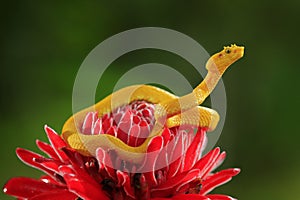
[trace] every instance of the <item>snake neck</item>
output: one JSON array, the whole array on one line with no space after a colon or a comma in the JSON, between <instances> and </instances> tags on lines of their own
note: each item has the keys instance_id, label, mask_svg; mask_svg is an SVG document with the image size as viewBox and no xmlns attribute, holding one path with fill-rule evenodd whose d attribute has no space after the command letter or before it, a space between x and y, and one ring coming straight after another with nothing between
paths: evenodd
<instances>
[{"instance_id":1,"label":"snake neck","mask_svg":"<svg viewBox=\"0 0 300 200\"><path fill-rule=\"evenodd\" d=\"M156 111L156 117L157 119L162 117L165 116L168 118L177 114L179 114L190 109L195 107L199 105L209 96L212 91L216 86L221 77L222 76L218 73L212 72L208 72L204 80L192 91L193 92L178 98L170 102L163 102L159 105L157 106Z\"/></svg>"},{"instance_id":2,"label":"snake neck","mask_svg":"<svg viewBox=\"0 0 300 200\"><path fill-rule=\"evenodd\" d=\"M195 106L202 104L204 101L211 93L214 89L218 83L222 76L223 75L217 72L213 72L209 71L206 76L204 80L194 89L192 93L188 94L191 98L193 96L195 99L196 105L192 105Z\"/></svg>"}]
</instances>

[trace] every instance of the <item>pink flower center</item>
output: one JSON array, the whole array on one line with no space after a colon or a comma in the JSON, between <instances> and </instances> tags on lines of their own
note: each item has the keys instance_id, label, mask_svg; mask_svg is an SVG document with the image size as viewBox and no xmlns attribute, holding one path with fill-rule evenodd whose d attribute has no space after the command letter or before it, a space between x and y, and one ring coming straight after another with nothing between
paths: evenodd
<instances>
[{"instance_id":1,"label":"pink flower center","mask_svg":"<svg viewBox=\"0 0 300 200\"><path fill-rule=\"evenodd\" d=\"M81 133L88 135L107 134L113 135L121 140L130 146L140 146L146 139L149 135L152 129L155 122L154 113L155 105L144 101L135 101L128 105L123 106L118 108L112 112L104 115L100 119L97 112L88 112L81 127Z\"/></svg>"}]
</instances>

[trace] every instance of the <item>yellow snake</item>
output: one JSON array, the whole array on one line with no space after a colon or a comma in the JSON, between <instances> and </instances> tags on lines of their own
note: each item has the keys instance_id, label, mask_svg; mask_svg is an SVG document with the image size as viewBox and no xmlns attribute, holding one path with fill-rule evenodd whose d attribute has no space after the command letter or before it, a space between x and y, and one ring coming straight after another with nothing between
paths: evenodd
<instances>
[{"instance_id":1,"label":"yellow snake","mask_svg":"<svg viewBox=\"0 0 300 200\"><path fill-rule=\"evenodd\" d=\"M228 67L243 56L244 52L244 47L235 45L231 45L226 47L221 51L210 57L206 64L206 69L209 71L204 79L191 93L181 97L178 97L166 91L156 87L148 85L134 85L119 90L108 96L96 104L75 114L67 120L63 127L62 136L69 145L71 147L84 155L88 155L95 156L98 147L108 150L114 150L121 159L137 163L141 162L147 149L148 144L153 137L161 134L164 127L170 128L186 124L202 127L207 127L209 132L215 129L219 120L219 116L217 112L211 109L199 106L205 100L215 87L223 74ZM111 112L119 107L138 100L143 100L156 105L155 110L155 125L149 136L142 145L135 147L130 146L126 144L119 139L109 134L89 135L81 134L77 127L83 123L84 118L88 112L97 111L99 117Z\"/></svg>"}]
</instances>

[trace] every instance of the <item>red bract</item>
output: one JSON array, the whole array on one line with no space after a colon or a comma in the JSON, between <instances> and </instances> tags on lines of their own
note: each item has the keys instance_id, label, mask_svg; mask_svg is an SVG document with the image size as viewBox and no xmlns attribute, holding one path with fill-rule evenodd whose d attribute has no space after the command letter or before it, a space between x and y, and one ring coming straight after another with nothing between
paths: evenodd
<instances>
[{"instance_id":1,"label":"red bract","mask_svg":"<svg viewBox=\"0 0 300 200\"><path fill-rule=\"evenodd\" d=\"M238 174L241 170L235 168L223 170L219 172L213 173L211 172L222 163L225 158L225 152L220 152L220 148L215 148L203 157L201 155L205 145L206 135L206 129L200 127L193 138L187 129L172 128L174 129L165 129L162 135L152 138L147 150L147 152L156 152L151 154L146 154L143 164L138 165L129 163L121 160L115 159L116 155L114 151L108 151L98 148L96 157L83 156L74 150L68 147L64 140L50 128L46 126L45 130L49 139L50 144L45 143L37 140L36 143L40 150L47 154L48 158L24 149L18 148L16 152L19 158L26 164L42 171L46 174L37 180L25 177L18 177L10 179L6 184L3 189L6 194L17 197L18 199L41 200L56 200L60 199L69 200L79 199L92 200L107 200L111 199L126 200L140 199L165 200L163 199L186 200L192 199L199 200L229 200L234 198L225 195L215 194L207 194L212 190L218 186L228 182L234 176ZM145 166L150 167L154 170L141 173ZM163 168L156 169L156 165L164 163Z\"/></svg>"},{"instance_id":2,"label":"red bract","mask_svg":"<svg viewBox=\"0 0 300 200\"><path fill-rule=\"evenodd\" d=\"M118 138L123 142L128 145L134 147L140 146L148 137L154 125L155 121L154 115L155 105L144 101L135 101L128 105L125 105L118 108L111 113L106 114L100 118L98 118L98 112L88 112L81 126L81 133L87 135L91 135L108 134Z\"/></svg>"}]
</instances>

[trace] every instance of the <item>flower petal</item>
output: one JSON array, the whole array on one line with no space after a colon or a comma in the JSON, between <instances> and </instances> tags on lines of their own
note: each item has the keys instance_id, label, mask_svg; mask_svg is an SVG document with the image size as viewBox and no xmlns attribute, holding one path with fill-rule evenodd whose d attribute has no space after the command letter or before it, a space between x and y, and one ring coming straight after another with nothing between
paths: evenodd
<instances>
[{"instance_id":1,"label":"flower petal","mask_svg":"<svg viewBox=\"0 0 300 200\"><path fill-rule=\"evenodd\" d=\"M118 170L117 173L118 180L123 180L121 181L120 182L120 186L123 187L124 190L127 195L132 198L135 199L135 195L133 189L133 187L131 187L131 183L130 179L128 175L129 174Z\"/></svg>"},{"instance_id":2,"label":"flower petal","mask_svg":"<svg viewBox=\"0 0 300 200\"><path fill-rule=\"evenodd\" d=\"M200 169L201 171L200 177L203 179L204 178L204 174L206 174L210 172L212 168L220 153L220 148L216 147L218 148L216 148L212 150L197 162L196 163L193 167L193 169Z\"/></svg>"},{"instance_id":3,"label":"flower petal","mask_svg":"<svg viewBox=\"0 0 300 200\"><path fill-rule=\"evenodd\" d=\"M73 166L77 166L82 167L84 166L84 162L82 158L81 154L80 154L76 151L73 149L66 147L62 147L61 149L65 154L68 158L68 162L63 164L67 164L71 163Z\"/></svg>"},{"instance_id":4,"label":"flower petal","mask_svg":"<svg viewBox=\"0 0 300 200\"><path fill-rule=\"evenodd\" d=\"M55 178L55 169L47 169L46 167L42 166L40 162L37 161L45 158L40 155L25 149L19 148L17 148L16 151L16 153L20 160L24 162L26 164L34 168L36 168Z\"/></svg>"},{"instance_id":5,"label":"flower petal","mask_svg":"<svg viewBox=\"0 0 300 200\"><path fill-rule=\"evenodd\" d=\"M54 150L59 157L62 162L68 163L68 158L65 154L61 149L68 146L58 134L52 129L46 125L45 126L44 128L50 142L54 149Z\"/></svg>"},{"instance_id":6,"label":"flower petal","mask_svg":"<svg viewBox=\"0 0 300 200\"><path fill-rule=\"evenodd\" d=\"M71 178L66 178L66 176L64 176L68 185L69 190L73 192L79 196L83 199L89 200L98 199L105 200L109 200L109 197L100 189L102 188L98 186L100 185L93 185L92 183L86 182L81 181L75 178L69 177Z\"/></svg>"},{"instance_id":7,"label":"flower petal","mask_svg":"<svg viewBox=\"0 0 300 200\"><path fill-rule=\"evenodd\" d=\"M180 194L175 196L171 199L174 200L211 200L208 197L197 194Z\"/></svg>"},{"instance_id":8,"label":"flower petal","mask_svg":"<svg viewBox=\"0 0 300 200\"><path fill-rule=\"evenodd\" d=\"M184 152L184 134L180 134L176 136L175 136L173 140L168 144L170 147L174 146L171 149L168 145L168 153L170 155L169 160L170 165L169 166L168 174L168 178L170 178L176 175L179 170L181 166L182 161ZM169 148L170 150L169 152Z\"/></svg>"},{"instance_id":9,"label":"flower petal","mask_svg":"<svg viewBox=\"0 0 300 200\"><path fill-rule=\"evenodd\" d=\"M171 195L176 192L177 187L182 185L183 184L191 181L198 177L200 170L196 169L186 172L182 173L174 177L167 180L168 181L151 190L151 195L154 197L167 197Z\"/></svg>"},{"instance_id":10,"label":"flower petal","mask_svg":"<svg viewBox=\"0 0 300 200\"><path fill-rule=\"evenodd\" d=\"M151 198L151 200L210 200L210 198L208 198L208 197L197 194L181 194L177 195L173 196L175 197L167 198L160 198L162 197L155 198Z\"/></svg>"},{"instance_id":11,"label":"flower petal","mask_svg":"<svg viewBox=\"0 0 300 200\"><path fill-rule=\"evenodd\" d=\"M227 153L223 152L219 154L215 160L213 160L213 161L209 167L207 168L206 172L202 175L202 179L204 179L211 174L212 171L222 163L226 156L226 154Z\"/></svg>"},{"instance_id":12,"label":"flower petal","mask_svg":"<svg viewBox=\"0 0 300 200\"><path fill-rule=\"evenodd\" d=\"M216 194L209 194L211 195L206 195L209 199L214 200L237 200L234 198L226 195Z\"/></svg>"},{"instance_id":13,"label":"flower petal","mask_svg":"<svg viewBox=\"0 0 300 200\"><path fill-rule=\"evenodd\" d=\"M222 152L218 157L216 161L211 170L212 171L213 171L221 165L224 161L226 157L226 152Z\"/></svg>"},{"instance_id":14,"label":"flower petal","mask_svg":"<svg viewBox=\"0 0 300 200\"><path fill-rule=\"evenodd\" d=\"M23 177L17 177L9 180L4 187L3 191L7 194L13 196L21 198L29 198L42 193L49 192L61 191L66 190L66 187L58 186L59 185L48 184L40 180L36 180L31 178Z\"/></svg>"},{"instance_id":15,"label":"flower petal","mask_svg":"<svg viewBox=\"0 0 300 200\"><path fill-rule=\"evenodd\" d=\"M116 171L112 168L113 166L111 159L109 155L106 151L101 148L98 148L96 151L96 156L99 166L99 168L105 170L111 179L116 180ZM115 157L114 155L113 157Z\"/></svg>"},{"instance_id":16,"label":"flower petal","mask_svg":"<svg viewBox=\"0 0 300 200\"><path fill-rule=\"evenodd\" d=\"M157 185L157 181L155 175L156 168L155 170L156 162L157 160L160 152L161 152L163 145L163 138L160 136L155 136L150 140L145 157L145 161L140 169L140 170L147 169L148 172L145 172L144 175L149 186L155 186Z\"/></svg>"},{"instance_id":17,"label":"flower petal","mask_svg":"<svg viewBox=\"0 0 300 200\"><path fill-rule=\"evenodd\" d=\"M191 169L193 165L194 165L197 160L199 156L200 153L201 155L201 151L203 144L205 135L205 131L204 130L199 128L196 134L196 135L193 140L186 153L184 161L184 167L183 171L185 171Z\"/></svg>"},{"instance_id":18,"label":"flower petal","mask_svg":"<svg viewBox=\"0 0 300 200\"><path fill-rule=\"evenodd\" d=\"M73 193L70 192L66 190L67 191L52 192L48 192L37 195L29 199L30 200L55 200L59 199L70 200L75 200L79 197Z\"/></svg>"},{"instance_id":19,"label":"flower petal","mask_svg":"<svg viewBox=\"0 0 300 200\"><path fill-rule=\"evenodd\" d=\"M41 176L40 179L42 181L48 184L58 185L62 186L64 186L66 185L62 182L57 181L57 180L52 177L48 175L43 175L45 176Z\"/></svg>"},{"instance_id":20,"label":"flower petal","mask_svg":"<svg viewBox=\"0 0 300 200\"><path fill-rule=\"evenodd\" d=\"M47 154L49 157L54 159L59 160L59 158L51 145L48 144L39 140L36 140L36 144L40 150Z\"/></svg>"},{"instance_id":21,"label":"flower petal","mask_svg":"<svg viewBox=\"0 0 300 200\"><path fill-rule=\"evenodd\" d=\"M232 168L234 169L229 169L223 170L212 175L203 180L202 184L203 186L200 192L200 194L206 194L211 191L217 187L226 183L232 179L232 177L237 175L240 171L240 169L236 168Z\"/></svg>"}]
</instances>

